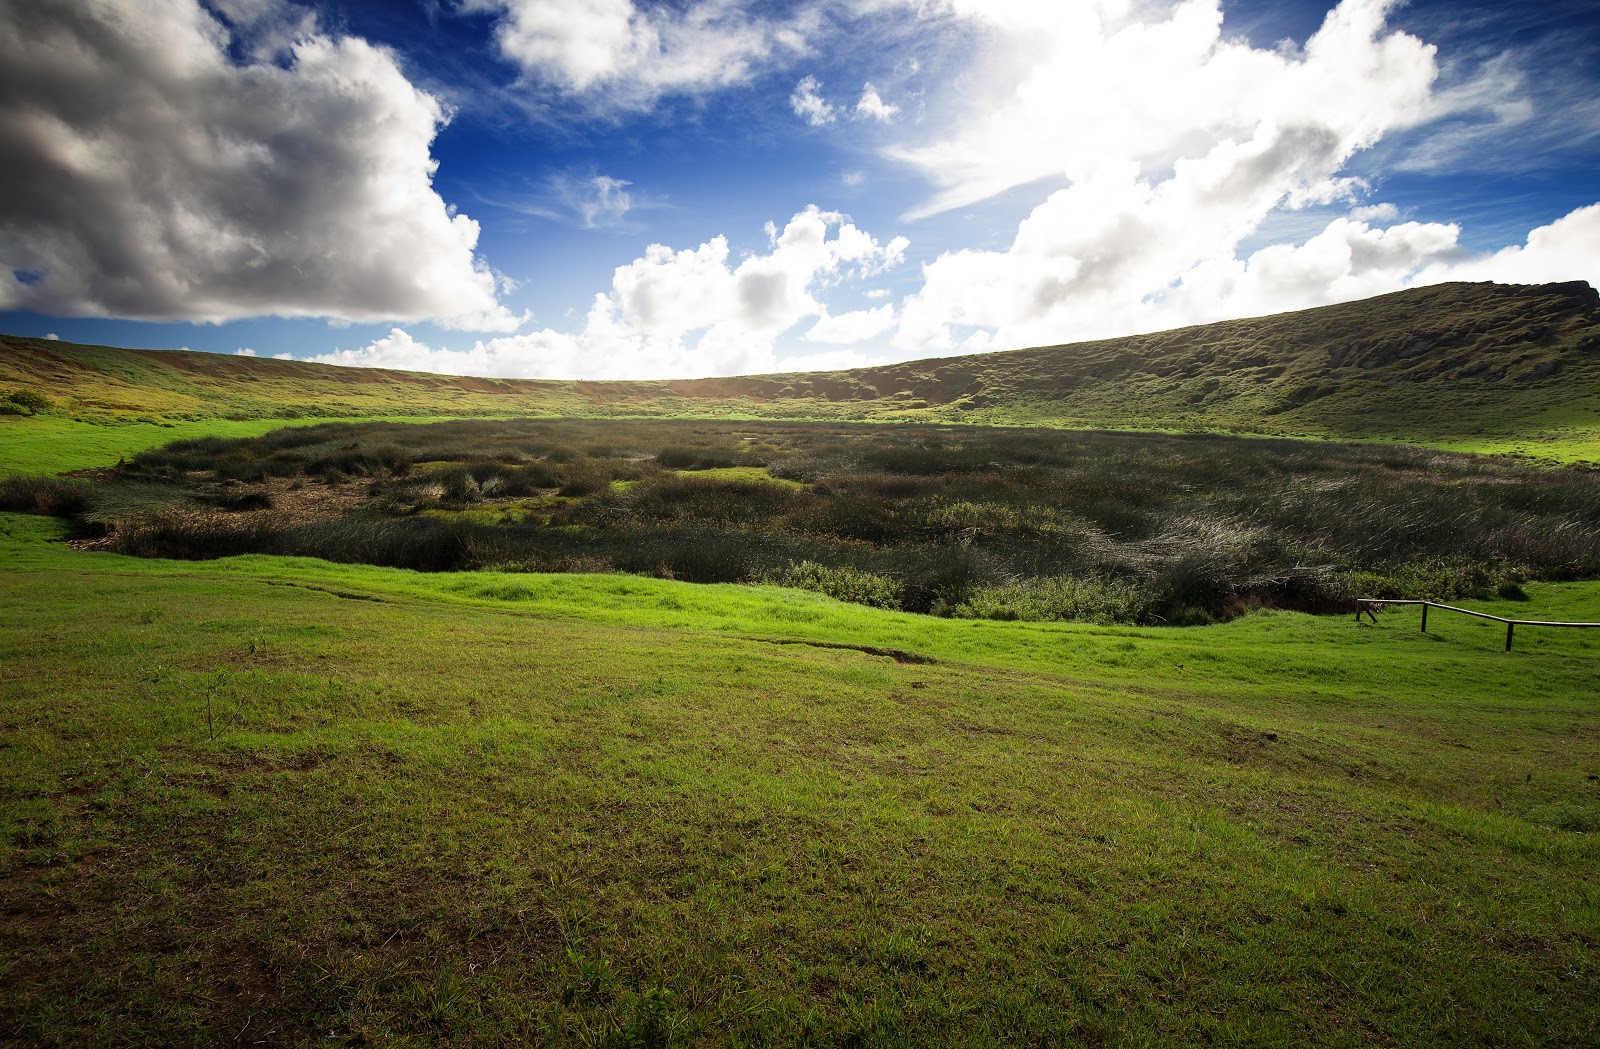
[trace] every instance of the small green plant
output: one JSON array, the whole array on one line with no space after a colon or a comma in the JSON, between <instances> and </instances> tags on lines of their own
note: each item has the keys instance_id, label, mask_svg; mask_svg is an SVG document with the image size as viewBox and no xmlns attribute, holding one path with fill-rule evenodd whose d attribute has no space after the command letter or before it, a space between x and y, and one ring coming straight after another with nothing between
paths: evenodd
<instances>
[{"instance_id":1,"label":"small green plant","mask_svg":"<svg viewBox=\"0 0 1600 1049\"><path fill-rule=\"evenodd\" d=\"M1136 623L1148 621L1153 611L1154 595L1147 589L1125 580L1091 577L1054 577L980 588L951 611L954 617L1028 621L1083 621L1103 623Z\"/></svg>"},{"instance_id":2,"label":"small green plant","mask_svg":"<svg viewBox=\"0 0 1600 1049\"><path fill-rule=\"evenodd\" d=\"M901 587L893 579L846 565L830 566L802 560L767 576L762 581L777 585L818 592L842 601L882 608L898 608L901 600Z\"/></svg>"},{"instance_id":3,"label":"small green plant","mask_svg":"<svg viewBox=\"0 0 1600 1049\"><path fill-rule=\"evenodd\" d=\"M1530 600L1528 593L1519 583L1513 580L1504 580L1496 587L1496 596L1505 600L1526 601Z\"/></svg>"},{"instance_id":4,"label":"small green plant","mask_svg":"<svg viewBox=\"0 0 1600 1049\"><path fill-rule=\"evenodd\" d=\"M567 959L572 971L561 992L562 1003L570 1008L585 1000L592 999L609 993L616 979L614 968L608 959L593 960L569 948L567 952Z\"/></svg>"}]
</instances>

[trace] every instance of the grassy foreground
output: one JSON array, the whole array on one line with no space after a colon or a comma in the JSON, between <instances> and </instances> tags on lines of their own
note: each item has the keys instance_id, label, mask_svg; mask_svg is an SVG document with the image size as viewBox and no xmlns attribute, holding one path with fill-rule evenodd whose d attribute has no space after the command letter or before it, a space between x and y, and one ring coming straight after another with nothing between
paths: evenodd
<instances>
[{"instance_id":1,"label":"grassy foreground","mask_svg":"<svg viewBox=\"0 0 1600 1049\"><path fill-rule=\"evenodd\" d=\"M1199 629L1151 629L942 620L843 605L814 594L608 576L438 575L259 556L196 564L69 552L44 518L1 515L0 551L0 1040L22 1043L781 1045L1089 1044L1590 1045L1600 1036L1600 730L1594 720L1600 649L1588 632L1529 631L1506 656L1493 625L1441 617L1421 636L1413 612L1387 613L1377 626L1284 613ZM1516 615L1600 620L1600 585L1538 585Z\"/></svg>"}]
</instances>

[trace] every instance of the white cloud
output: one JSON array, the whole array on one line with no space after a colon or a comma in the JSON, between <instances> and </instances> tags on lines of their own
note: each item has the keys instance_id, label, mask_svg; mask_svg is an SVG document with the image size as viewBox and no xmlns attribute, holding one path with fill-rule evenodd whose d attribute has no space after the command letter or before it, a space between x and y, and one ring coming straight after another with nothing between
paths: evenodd
<instances>
[{"instance_id":1,"label":"white cloud","mask_svg":"<svg viewBox=\"0 0 1600 1049\"><path fill-rule=\"evenodd\" d=\"M1583 280L1600 289L1600 253L1595 249L1600 243L1600 203L1578 208L1550 224L1536 228L1528 234L1525 245L1508 247L1483 257L1436 264L1420 272L1414 283L1432 283L1448 280L1489 280L1505 283L1547 283Z\"/></svg>"},{"instance_id":2,"label":"white cloud","mask_svg":"<svg viewBox=\"0 0 1600 1049\"><path fill-rule=\"evenodd\" d=\"M880 96L873 84L869 82L864 85L863 92L854 110L858 118L875 120L886 123L892 120L901 111L898 105L886 103Z\"/></svg>"},{"instance_id":3,"label":"white cloud","mask_svg":"<svg viewBox=\"0 0 1600 1049\"><path fill-rule=\"evenodd\" d=\"M666 206L662 199L634 190L634 182L592 170L586 173L560 171L547 175L539 188L527 196L509 195L483 199L494 206L584 229L620 232L637 232L641 225L634 216L639 212Z\"/></svg>"},{"instance_id":4,"label":"white cloud","mask_svg":"<svg viewBox=\"0 0 1600 1049\"><path fill-rule=\"evenodd\" d=\"M530 79L571 95L584 97L606 108L646 108L666 94L702 92L748 81L760 64L775 55L799 53L816 23L816 14L803 6L798 13L782 21L752 14L731 0L701 0L683 5L637 5L630 0L570 0L560 4L542 0L468 0L464 9L500 14L494 36L502 55L522 68Z\"/></svg>"},{"instance_id":5,"label":"white cloud","mask_svg":"<svg viewBox=\"0 0 1600 1049\"><path fill-rule=\"evenodd\" d=\"M842 108L827 101L821 94L822 84L816 77L807 75L798 81L789 99L791 108L795 115L813 127L822 127L835 123L842 114L858 121L891 122L900 112L900 106L884 102L871 81L864 84L862 95L855 106Z\"/></svg>"},{"instance_id":6,"label":"white cloud","mask_svg":"<svg viewBox=\"0 0 1600 1049\"><path fill-rule=\"evenodd\" d=\"M578 217L585 228L613 227L619 224L633 207L633 197L626 189L632 184L628 181L601 174L581 179L560 176L555 183L556 190L564 202Z\"/></svg>"},{"instance_id":7,"label":"white cloud","mask_svg":"<svg viewBox=\"0 0 1600 1049\"><path fill-rule=\"evenodd\" d=\"M60 341L60 336L56 333L52 332L44 335L43 338L48 341Z\"/></svg>"},{"instance_id":8,"label":"white cloud","mask_svg":"<svg viewBox=\"0 0 1600 1049\"><path fill-rule=\"evenodd\" d=\"M1386 202L1381 202L1373 204L1355 207L1350 210L1350 217L1355 220L1367 222L1380 222L1393 220L1399 216L1399 210L1394 204Z\"/></svg>"},{"instance_id":9,"label":"white cloud","mask_svg":"<svg viewBox=\"0 0 1600 1049\"><path fill-rule=\"evenodd\" d=\"M893 328L897 320L894 304L886 304L879 307L831 316L825 312L805 334L804 338L809 341L845 345L862 343L881 335Z\"/></svg>"},{"instance_id":10,"label":"white cloud","mask_svg":"<svg viewBox=\"0 0 1600 1049\"><path fill-rule=\"evenodd\" d=\"M240 347L235 350L232 355L237 356L253 358L258 357L258 353L253 348L245 347Z\"/></svg>"},{"instance_id":11,"label":"white cloud","mask_svg":"<svg viewBox=\"0 0 1600 1049\"><path fill-rule=\"evenodd\" d=\"M790 97L791 108L796 115L814 127L824 126L835 121L837 113L834 107L823 99L820 94L821 84L814 76L806 76L799 81Z\"/></svg>"},{"instance_id":12,"label":"white cloud","mask_svg":"<svg viewBox=\"0 0 1600 1049\"><path fill-rule=\"evenodd\" d=\"M778 358L774 340L809 317L865 328L893 316L892 304L870 312L873 323L849 314L831 319L817 294L840 282L866 279L902 263L908 243L902 236L883 242L853 225L845 216L809 205L781 228L768 223L768 252L733 260L727 238L719 235L694 248L677 250L665 245L651 245L642 257L615 270L611 291L595 296L580 332L566 333L548 329L476 343L470 350L437 349L419 342L401 328L365 347L310 358L324 363L502 376L621 378L722 375L805 368L836 368L865 364L865 354L839 351Z\"/></svg>"},{"instance_id":13,"label":"white cloud","mask_svg":"<svg viewBox=\"0 0 1600 1049\"><path fill-rule=\"evenodd\" d=\"M1255 312L1271 312L1394 282L1454 249L1453 227L1444 245L1438 227L1407 224L1378 232L1360 220L1334 225L1298 248L1267 249L1241 262L1237 249L1274 210L1353 200L1367 187L1340 171L1349 158L1392 128L1411 126L1428 114L1435 71L1432 48L1407 34L1385 31L1382 0L1343 0L1301 51L1263 51L1224 37L1215 0L1186 0L1159 22L1139 22L1108 0L1065 8L981 7L1018 54L1035 56L1003 80L1007 91L980 95L994 119L961 125L943 141L900 154L947 187L924 211L959 205L1048 173L1069 181L1033 209L1006 251L959 250L924 265L924 287L905 301L896 345L909 349L956 347L971 329L986 330L996 345L1009 346L1114 335ZM1313 292L1290 274L1322 272L1341 251L1354 267Z\"/></svg>"},{"instance_id":14,"label":"white cloud","mask_svg":"<svg viewBox=\"0 0 1600 1049\"><path fill-rule=\"evenodd\" d=\"M1384 0L1344 0L1300 53L1258 49L1223 35L1219 0L1184 0L1169 7L1130 6L1123 0L1088 0L1072 4L989 3L949 0L952 13L982 29L987 47L968 74L954 82L937 104L952 115L929 126L940 129L939 138L892 147L888 154L917 168L942 190L917 211L926 214L961 206L1043 178L1089 179L1106 167L1138 163L1151 176L1182 158L1203 155L1221 141L1249 141L1264 127L1321 127L1335 134L1342 154L1372 144L1385 130L1418 122L1428 115L1428 87L1434 76L1433 48L1403 33L1383 33Z\"/></svg>"},{"instance_id":15,"label":"white cloud","mask_svg":"<svg viewBox=\"0 0 1600 1049\"><path fill-rule=\"evenodd\" d=\"M362 40L320 35L305 21L280 61L233 60L228 27L192 0L141 0L135 12L116 0L0 0L0 96L7 99L0 118L0 307L49 313L218 322L248 316L327 317L350 321L434 319L445 325L488 331L514 330L520 322L498 302L496 277L475 254L479 225L446 204L432 188L431 142L448 115L437 100L408 82L389 53ZM278 27L290 5L238 2L227 5L241 21L273 16Z\"/></svg>"}]
</instances>

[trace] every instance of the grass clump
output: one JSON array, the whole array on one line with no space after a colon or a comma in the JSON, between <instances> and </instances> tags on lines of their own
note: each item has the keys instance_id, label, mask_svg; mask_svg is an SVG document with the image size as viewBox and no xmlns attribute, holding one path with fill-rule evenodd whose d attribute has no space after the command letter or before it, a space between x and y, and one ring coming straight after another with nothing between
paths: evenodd
<instances>
[{"instance_id":1,"label":"grass clump","mask_svg":"<svg viewBox=\"0 0 1600 1049\"><path fill-rule=\"evenodd\" d=\"M950 611L953 617L1029 622L1080 621L1106 624L1143 622L1151 619L1156 598L1149 589L1127 580L1091 577L1053 577L978 588Z\"/></svg>"},{"instance_id":2,"label":"grass clump","mask_svg":"<svg viewBox=\"0 0 1600 1049\"><path fill-rule=\"evenodd\" d=\"M885 609L900 608L902 586L891 578L844 565L830 566L809 561L789 564L784 570L764 576L760 581L776 585L817 592L842 601Z\"/></svg>"},{"instance_id":3,"label":"grass clump","mask_svg":"<svg viewBox=\"0 0 1600 1049\"><path fill-rule=\"evenodd\" d=\"M46 413L56 406L50 398L29 389L23 388L0 392L0 414L15 414L31 416Z\"/></svg>"},{"instance_id":4,"label":"grass clump","mask_svg":"<svg viewBox=\"0 0 1600 1049\"><path fill-rule=\"evenodd\" d=\"M93 487L83 480L46 475L14 474L0 478L0 510L44 515L53 517L70 518L83 513L92 503Z\"/></svg>"}]
</instances>

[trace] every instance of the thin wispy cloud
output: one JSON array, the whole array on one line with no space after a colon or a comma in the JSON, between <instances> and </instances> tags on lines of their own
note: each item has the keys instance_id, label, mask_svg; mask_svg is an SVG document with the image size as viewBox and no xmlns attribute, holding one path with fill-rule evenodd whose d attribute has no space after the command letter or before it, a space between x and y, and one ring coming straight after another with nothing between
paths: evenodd
<instances>
[{"instance_id":1,"label":"thin wispy cloud","mask_svg":"<svg viewBox=\"0 0 1600 1049\"><path fill-rule=\"evenodd\" d=\"M601 230L613 232L636 232L643 227L638 213L666 207L666 202L633 190L631 181L600 173L575 174L570 172L550 173L538 191L493 197L479 196L485 203L531 216L588 230Z\"/></svg>"}]
</instances>

